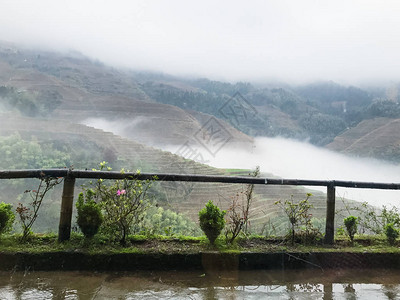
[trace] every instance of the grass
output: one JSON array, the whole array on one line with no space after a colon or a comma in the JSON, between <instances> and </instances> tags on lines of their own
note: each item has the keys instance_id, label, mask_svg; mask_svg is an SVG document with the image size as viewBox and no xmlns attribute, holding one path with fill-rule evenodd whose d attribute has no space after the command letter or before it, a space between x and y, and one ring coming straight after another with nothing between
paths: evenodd
<instances>
[{"instance_id":1,"label":"grass","mask_svg":"<svg viewBox=\"0 0 400 300\"><path fill-rule=\"evenodd\" d=\"M334 245L330 246L321 244L317 245L305 245L299 244L291 245L282 240L276 239L272 240L261 236L254 236L237 238L233 244L226 243L225 238L221 236L217 239L215 245L211 245L205 237L177 236L155 236L133 235L127 239L127 245L123 246L109 240L105 236L97 235L93 239L87 240L81 235L76 233L72 233L70 241L59 243L56 234L32 234L27 241L21 242L21 235L5 235L0 237L0 252L27 252L31 253L52 252L84 252L92 254L139 253L195 253L212 251L224 253L231 253L238 254L242 252L345 252L351 252L358 253L362 252L375 253L400 253L399 245L391 246L387 243L385 238L381 236L356 236L353 246L345 237L338 236Z\"/></svg>"},{"instance_id":2,"label":"grass","mask_svg":"<svg viewBox=\"0 0 400 300\"><path fill-rule=\"evenodd\" d=\"M227 168L229 169L223 169L226 174L230 175L234 175L238 176L243 175L241 176L247 175L253 171L249 169L231 169Z\"/></svg>"}]
</instances>

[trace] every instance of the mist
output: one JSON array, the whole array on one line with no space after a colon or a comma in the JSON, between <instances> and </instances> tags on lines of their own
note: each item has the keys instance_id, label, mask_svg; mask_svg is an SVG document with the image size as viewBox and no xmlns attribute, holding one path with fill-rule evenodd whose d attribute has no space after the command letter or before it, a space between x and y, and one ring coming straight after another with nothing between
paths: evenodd
<instances>
[{"instance_id":1,"label":"mist","mask_svg":"<svg viewBox=\"0 0 400 300\"><path fill-rule=\"evenodd\" d=\"M253 149L249 151L229 147L229 143L213 157L207 154L205 149L198 148L199 153L203 153L209 165L219 168L236 169L245 169L254 170L256 166L260 166L261 173L267 173L287 179L337 180L391 183L400 183L400 167L387 162L374 159L353 157L338 153L303 142L282 138L275 138L259 137L255 139ZM337 188L336 193L337 199L346 198L362 202L366 201L370 204L376 206L400 204L400 191L344 188ZM326 187L309 187L312 189L326 192ZM163 147L172 152L176 152L176 147ZM281 195L285 198L289 195Z\"/></svg>"},{"instance_id":2,"label":"mist","mask_svg":"<svg viewBox=\"0 0 400 300\"><path fill-rule=\"evenodd\" d=\"M334 180L361 181L367 182L400 183L400 166L381 160L349 156L312 145L308 143L279 137L272 138L266 137L256 137L252 147L242 147L232 146L232 142L228 143L218 151L215 155L211 155L205 148L198 144L189 144L203 160L198 162L204 163L217 168L254 170L259 165L262 173L289 179ZM393 190L383 190L344 188L337 187L336 192L337 199L346 198L362 202L366 201L370 204L380 207L385 204L390 206L400 204L400 192ZM137 117L131 121L112 121L96 118L84 120L83 124L97 128L128 138L132 139L133 128L147 121ZM154 141L157 148L177 154L182 145L161 145ZM315 190L326 192L326 187L309 187Z\"/></svg>"},{"instance_id":3,"label":"mist","mask_svg":"<svg viewBox=\"0 0 400 300\"><path fill-rule=\"evenodd\" d=\"M124 121L118 120L108 120L100 118L89 118L79 123L92 127L104 130L104 131L111 132L122 137L129 138L134 137L132 133L134 128L140 125L144 126L151 125L151 120L141 116L142 117L138 117L131 119L124 119Z\"/></svg>"},{"instance_id":4,"label":"mist","mask_svg":"<svg viewBox=\"0 0 400 300\"><path fill-rule=\"evenodd\" d=\"M43 49L63 51L75 50L112 66L169 73L174 75L196 77L202 76L223 81L255 81L274 80L291 83L303 83L318 80L333 80L340 83L357 85L363 82L399 81L400 75L400 17L400 2L393 0L383 2L378 0L298 1L281 0L244 2L240 1L201 1L197 2L180 0L130 1L123 0L94 2L73 0L66 2L43 0L33 1L23 0L19 1L5 0L1 3L0 18L0 40ZM391 182L400 182L400 167L376 160L350 157L312 146L306 143L278 138L256 138L253 149L249 151L229 148L229 143L214 156L207 157L206 162L215 167L252 169L259 164L262 171L286 178ZM350 189L338 189L338 194L377 205L392 203L398 199L398 192ZM89 119L82 123L128 137L133 128L150 125L147 120L139 118L122 125L117 121ZM160 147L175 153L178 145Z\"/></svg>"},{"instance_id":5,"label":"mist","mask_svg":"<svg viewBox=\"0 0 400 300\"><path fill-rule=\"evenodd\" d=\"M130 1L123 0L94 2L73 0L66 2L45 0L31 1L25 0L19 1L3 0L0 12L0 39L29 46L65 51L72 49L113 66L162 72L178 75L204 76L213 79L228 81L244 80L249 81L273 79L294 83L299 83L317 80L333 80L340 83L351 84L376 80L398 81L400 74L400 36L397 31L400 26L400 2L393 0L381 1L377 0L359 1L315 1L311 0L299 1L280 0L264 1L201 1L197 2L180 0Z\"/></svg>"},{"instance_id":6,"label":"mist","mask_svg":"<svg viewBox=\"0 0 400 300\"><path fill-rule=\"evenodd\" d=\"M211 160L210 165L220 168L235 168L254 169L258 164L262 172L289 179L339 180L393 183L400 183L400 167L387 162L374 159L351 157L322 148L303 142L281 138L263 138L255 138L254 150L252 152L241 152L228 147L224 148ZM400 204L400 196L399 191L378 190L364 189L337 188L336 197L344 197L362 202L367 201L372 205L378 206ZM314 189L326 192L326 188L310 187Z\"/></svg>"},{"instance_id":7,"label":"mist","mask_svg":"<svg viewBox=\"0 0 400 300\"><path fill-rule=\"evenodd\" d=\"M259 165L263 177L274 176L287 179L336 180L387 183L400 183L400 166L386 161L376 159L351 156L332 151L324 148L315 146L307 142L279 137L255 137L252 144L248 142L241 147L239 142L232 139L212 154L205 146L188 137L179 144L171 145L163 144L155 137L151 135L146 135L146 144L174 154L179 155L184 144L189 143L196 154L197 162L206 164L216 168L253 170ZM80 123L133 140L138 141L137 132L141 132L140 127L145 126L151 126L151 120L144 117L138 117L129 119L108 120L104 118L89 118ZM379 207L383 205L392 206L400 206L400 191L392 190L359 189L353 188L343 188L337 187L336 191L337 201L341 198L345 198L362 202L366 201L371 205ZM306 187L310 189L326 192L326 187ZM194 157L184 157L189 160ZM192 170L186 170L189 175ZM282 195L283 198L290 195Z\"/></svg>"}]
</instances>

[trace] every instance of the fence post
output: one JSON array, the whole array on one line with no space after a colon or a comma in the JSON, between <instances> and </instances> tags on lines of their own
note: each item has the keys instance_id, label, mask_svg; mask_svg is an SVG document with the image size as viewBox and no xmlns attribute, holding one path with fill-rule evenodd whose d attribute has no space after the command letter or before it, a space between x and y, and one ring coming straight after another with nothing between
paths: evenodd
<instances>
[{"instance_id":1,"label":"fence post","mask_svg":"<svg viewBox=\"0 0 400 300\"><path fill-rule=\"evenodd\" d=\"M333 182L332 182L328 184L327 189L327 199L326 220L325 237L324 242L326 244L333 245L334 241L334 230L335 208L335 186Z\"/></svg>"},{"instance_id":2,"label":"fence post","mask_svg":"<svg viewBox=\"0 0 400 300\"><path fill-rule=\"evenodd\" d=\"M59 230L58 239L60 242L65 241L70 239L73 203L74 190L75 182L75 178L69 175L67 175L64 180L64 183L62 197L60 215Z\"/></svg>"}]
</instances>

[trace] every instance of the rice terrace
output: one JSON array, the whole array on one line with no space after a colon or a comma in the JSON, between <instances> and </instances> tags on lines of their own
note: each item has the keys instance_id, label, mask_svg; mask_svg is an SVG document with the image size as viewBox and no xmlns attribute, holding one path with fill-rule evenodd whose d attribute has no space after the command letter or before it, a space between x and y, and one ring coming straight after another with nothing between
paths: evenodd
<instances>
[{"instance_id":1,"label":"rice terrace","mask_svg":"<svg viewBox=\"0 0 400 300\"><path fill-rule=\"evenodd\" d=\"M108 3L71 0L65 1L2 1L0 12L0 299L265 299L398 299L400 295L400 109L400 4L395 1L298 1L274 0L250 2L238 1L134 1L118 0Z\"/></svg>"}]
</instances>

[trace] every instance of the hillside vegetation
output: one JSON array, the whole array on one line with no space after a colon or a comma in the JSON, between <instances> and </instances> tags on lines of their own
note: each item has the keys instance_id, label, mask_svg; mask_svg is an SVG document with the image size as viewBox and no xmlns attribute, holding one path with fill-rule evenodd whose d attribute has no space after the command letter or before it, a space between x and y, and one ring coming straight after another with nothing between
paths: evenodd
<instances>
[{"instance_id":1,"label":"hillside vegetation","mask_svg":"<svg viewBox=\"0 0 400 300\"><path fill-rule=\"evenodd\" d=\"M353 128L362 121L367 122L377 117L384 117L392 119L400 118L398 83L384 88L373 88L363 89L352 86L344 86L331 82L320 82L298 86L292 86L285 84L266 84L256 86L246 82L230 83L201 79L184 79L162 74L138 72L117 69L106 66L99 62L91 60L79 53L71 52L62 54L21 48L7 43L0 43L0 98L3 109L13 109L26 116L64 119L80 123L102 125L125 137L153 146L180 145L188 141L195 142L193 138L211 116L224 121L223 126L233 138L229 141L233 144L250 144L252 139L244 134L252 136L281 136L309 141L314 144L323 146L332 142L335 137ZM397 160L396 154L392 156L390 151L378 157L386 159ZM372 149L369 155L375 155L376 151ZM365 151L356 154L366 155ZM339 151L346 150L335 147Z\"/></svg>"},{"instance_id":2,"label":"hillside vegetation","mask_svg":"<svg viewBox=\"0 0 400 300\"><path fill-rule=\"evenodd\" d=\"M225 170L213 168L164 151L159 150L116 135L83 125L60 121L2 115L2 126L0 130L0 153L4 159L0 163L0 169L10 169L66 167L72 166L78 169L91 169L97 167L99 161L107 159L115 171L121 168L134 170L139 169L144 172L247 176L249 172L244 170ZM212 199L223 209L229 209L234 199L242 199L242 192L246 189L245 185L214 183L188 183L160 182L155 185L153 191L153 198L156 205L183 215L193 222L197 222L198 212L208 200ZM284 231L287 225L283 218L281 209L274 204L277 200L288 199L291 195L297 200L303 199L309 190L298 187L282 186L256 186L250 211L251 229L258 233L269 234L275 234ZM60 206L61 186L55 189L43 205L41 217L34 230L45 231L55 231L58 225L58 219ZM0 182L1 195L0 200L17 205L18 202L27 200L23 193L27 189L34 189L37 185L37 180L9 180ZM322 220L319 224L323 230L324 222L326 197L323 193L314 191L310 202L314 207L312 211L314 217ZM79 185L88 181L78 180L76 194L80 191ZM338 202L338 209L342 208L343 203ZM273 175L264 173L263 176L274 177Z\"/></svg>"},{"instance_id":3,"label":"hillside vegetation","mask_svg":"<svg viewBox=\"0 0 400 300\"><path fill-rule=\"evenodd\" d=\"M281 136L307 140L318 145L328 145L333 149L354 154L371 155L399 162L397 136L393 134L398 122L397 98L384 98L384 91L378 90L367 91L354 87L345 87L331 82L302 86L275 85L267 84L258 86L241 82L233 84L203 79L183 79L165 75L113 69L78 53L55 53L26 49L4 43L0 45L0 152L3 158L0 163L1 169L54 167L95 168L100 161L107 161L114 170L122 168L147 172L165 172L193 174L248 174L249 170L232 171L217 169L156 148L171 145L176 148L187 143L198 143L199 136L211 141L212 134L203 129L224 132L231 147L251 147L254 136ZM229 209L233 199L246 187L232 184L166 183L156 184L153 195L157 205L181 214L193 221L197 221L197 213L210 198L224 209ZM292 195L297 199L303 199L308 191L302 188L274 187L256 187L250 214L253 228L259 232L278 230L272 220L278 220L279 226L287 225L281 220L282 212L274 203L278 200L287 199ZM34 186L34 180L1 182L1 200L15 204L23 200L23 191ZM44 230L55 231L59 213L60 189L56 189L44 207L44 216L39 226ZM325 194L316 192L310 201L314 206L313 215L321 219L325 213ZM382 135L381 130L370 130L366 124L376 124L387 131L386 138L379 139L379 147L366 140ZM384 152L378 149L390 143L394 149ZM357 135L351 132L366 125ZM274 177L266 170L262 170L265 176ZM370 147L376 151L361 152Z\"/></svg>"}]
</instances>

